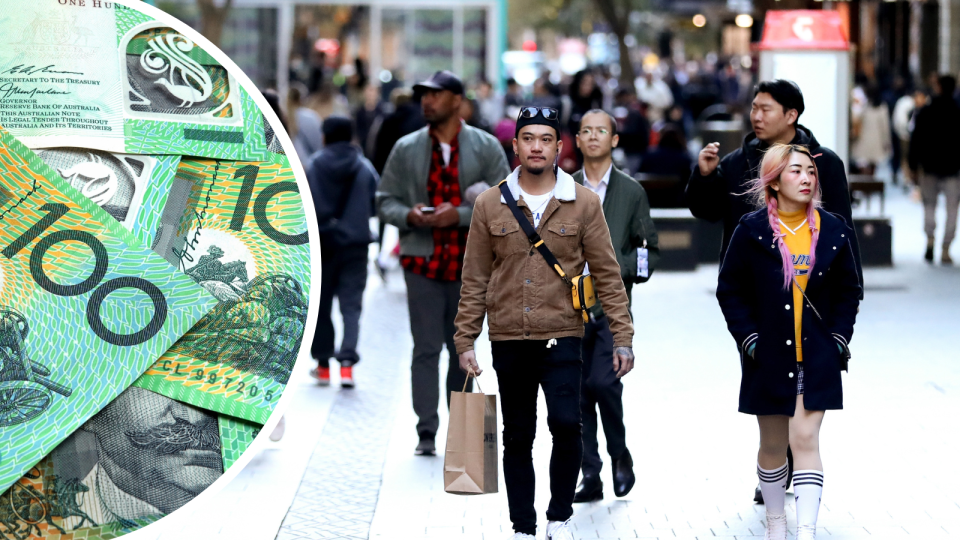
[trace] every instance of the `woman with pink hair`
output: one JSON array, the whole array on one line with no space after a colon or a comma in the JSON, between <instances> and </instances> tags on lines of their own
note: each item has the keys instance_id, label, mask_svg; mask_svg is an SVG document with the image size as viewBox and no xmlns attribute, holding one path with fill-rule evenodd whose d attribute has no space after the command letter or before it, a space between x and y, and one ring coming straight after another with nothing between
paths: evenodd
<instances>
[{"instance_id":1,"label":"woman with pink hair","mask_svg":"<svg viewBox=\"0 0 960 540\"><path fill-rule=\"evenodd\" d=\"M841 217L819 209L820 185L814 158L805 146L776 144L767 149L760 166L760 176L746 196L754 196L761 209L744 216L734 232L719 275L717 298L740 353L742 374L738 411L757 416L760 432L758 474L767 516L766 540L784 540L788 537L785 498L788 470L786 455L788 445L792 449L796 470L793 477L798 540L814 540L823 482L823 470L819 449L819 431L826 410L842 409L842 371L846 369L861 290L852 247L853 231Z\"/></svg>"}]
</instances>

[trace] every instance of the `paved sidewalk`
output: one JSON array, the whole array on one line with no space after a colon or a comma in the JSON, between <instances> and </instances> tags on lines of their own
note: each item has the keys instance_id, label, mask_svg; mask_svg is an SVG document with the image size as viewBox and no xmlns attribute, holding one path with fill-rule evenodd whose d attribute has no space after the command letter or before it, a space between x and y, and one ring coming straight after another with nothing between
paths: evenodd
<instances>
[{"instance_id":1,"label":"paved sidewalk","mask_svg":"<svg viewBox=\"0 0 960 540\"><path fill-rule=\"evenodd\" d=\"M365 298L356 391L315 387L299 373L296 400L287 414L287 434L281 443L262 452L213 502L159 522L169 526L154 538L207 538L270 539L310 538L406 540L431 539L507 539L512 533L501 474L500 493L469 498L443 493L442 455L431 459L412 455L417 442L409 383L411 341L402 275L395 271L386 285L372 276ZM960 538L960 464L956 459L957 419L960 414L960 370L953 338L960 323L960 270L922 264L921 207L892 192L886 204L894 216L895 269L871 269L866 272L867 291L853 341L851 371L845 375L845 410L827 413L821 439L825 476L820 538ZM604 466L605 500L575 507L576 538L762 538L764 509L752 503L758 437L755 419L736 412L740 367L714 295L716 266L689 273L657 273L650 283L634 288L638 368L624 380L628 445L635 459L638 484L626 498L615 499L609 481L609 459ZM541 396L538 438L534 448L537 471L537 506L542 520L548 497L547 467L550 439ZM490 365L489 342L484 334L477 342L478 356L485 372L478 382L487 393L497 393L496 376ZM446 419L444 410L438 444L442 453ZM790 527L796 528L790 502Z\"/></svg>"},{"instance_id":2,"label":"paved sidewalk","mask_svg":"<svg viewBox=\"0 0 960 540\"><path fill-rule=\"evenodd\" d=\"M845 375L846 410L826 413L821 444L825 468L825 490L819 522L821 538L960 538L960 498L954 489L960 479L955 446L960 399L960 372L953 337L960 322L960 270L923 265L920 207L895 194L887 204L894 212L896 269L871 269L866 272L867 291L856 329L850 373ZM604 461L605 501L575 507L574 522L577 538L763 538L764 508L752 503L758 435L754 418L736 412L739 374L736 352L713 294L717 270L714 265L692 273L657 273L649 284L634 287L637 369L624 380L628 445L635 459L638 484L630 495L617 501L609 484L609 460ZM416 442L413 413L404 405L397 414L376 514L371 527L371 539L505 539L512 533L501 474L499 494L467 497L444 494L442 482L442 457L424 458L411 455ZM539 429L534 451L537 468L537 507L542 521L548 498L547 467L550 439L541 395ZM478 342L478 358L487 372L479 379L486 393L496 393L496 377L490 366L489 345L484 335ZM788 512L791 529L796 530L792 500Z\"/></svg>"}]
</instances>

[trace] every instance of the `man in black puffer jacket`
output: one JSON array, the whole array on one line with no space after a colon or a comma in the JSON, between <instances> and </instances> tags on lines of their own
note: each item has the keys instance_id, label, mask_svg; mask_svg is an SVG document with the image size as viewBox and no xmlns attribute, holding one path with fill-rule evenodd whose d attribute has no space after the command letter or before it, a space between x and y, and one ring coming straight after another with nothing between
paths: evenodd
<instances>
[{"instance_id":1,"label":"man in black puffer jacket","mask_svg":"<svg viewBox=\"0 0 960 540\"><path fill-rule=\"evenodd\" d=\"M732 151L721 160L718 143L708 143L700 153L686 189L687 204L695 217L715 222L723 220L723 237L720 254L722 263L733 234L742 216L757 209L753 198L746 194L757 177L764 150L775 143L806 145L814 157L820 181L823 209L839 216L852 228L853 224L849 190L843 161L831 150L821 146L809 129L798 124L798 119L804 110L804 100L799 88L793 81L778 79L760 82L755 89L750 118L753 131L745 137L742 147ZM851 242L862 294L863 283L859 244L854 232ZM762 494L757 486L754 501L763 503ZM788 451L790 470L792 476L792 455Z\"/></svg>"},{"instance_id":2,"label":"man in black puffer jacket","mask_svg":"<svg viewBox=\"0 0 960 540\"><path fill-rule=\"evenodd\" d=\"M715 222L722 220L724 228L720 256L722 262L733 233L742 216L757 209L752 197L745 195L758 175L759 167L764 151L774 143L806 145L814 156L821 183L823 209L842 217L849 226L853 227L849 189L843 162L833 151L820 145L810 130L797 123L804 109L803 96L798 86L792 81L779 79L759 83L756 88L750 118L753 131L745 137L742 147L730 152L721 161L719 143L709 143L700 153L686 189L687 204L695 217ZM855 237L853 244L858 272L862 287L862 274L859 245Z\"/></svg>"},{"instance_id":3,"label":"man in black puffer jacket","mask_svg":"<svg viewBox=\"0 0 960 540\"><path fill-rule=\"evenodd\" d=\"M323 122L324 148L312 155L307 174L319 226L322 270L321 293L317 326L310 353L319 363L318 369L312 373L322 386L330 383L330 358L335 357L340 364L341 386L353 387L352 366L358 362L357 346L363 293L367 277L368 245L373 240L368 220L376 214L375 196L379 178L372 164L364 157L360 148L350 143L353 133L351 119L332 116ZM331 318L332 300L338 298L345 332L339 349L335 354L334 329Z\"/></svg>"}]
</instances>

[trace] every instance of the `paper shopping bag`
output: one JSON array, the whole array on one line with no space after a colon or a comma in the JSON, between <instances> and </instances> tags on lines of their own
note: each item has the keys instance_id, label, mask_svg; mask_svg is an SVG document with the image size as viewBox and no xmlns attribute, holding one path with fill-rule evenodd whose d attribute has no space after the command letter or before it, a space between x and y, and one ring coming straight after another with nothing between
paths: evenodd
<instances>
[{"instance_id":1,"label":"paper shopping bag","mask_svg":"<svg viewBox=\"0 0 960 540\"><path fill-rule=\"evenodd\" d=\"M493 493L498 492L497 410L496 395L486 395L482 393L452 392L449 413L449 421L444 462L444 483L446 492L463 495Z\"/></svg>"}]
</instances>

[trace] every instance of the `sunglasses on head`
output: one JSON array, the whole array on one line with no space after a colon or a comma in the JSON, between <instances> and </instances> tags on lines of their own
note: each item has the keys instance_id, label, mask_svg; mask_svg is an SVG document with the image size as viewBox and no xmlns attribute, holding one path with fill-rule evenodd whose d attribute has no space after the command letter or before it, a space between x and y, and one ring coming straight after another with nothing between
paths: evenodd
<instances>
[{"instance_id":1,"label":"sunglasses on head","mask_svg":"<svg viewBox=\"0 0 960 540\"><path fill-rule=\"evenodd\" d=\"M520 110L520 112L517 119L530 119L535 118L539 113L544 119L552 121L559 119L559 113L557 109L546 107L525 107Z\"/></svg>"}]
</instances>

